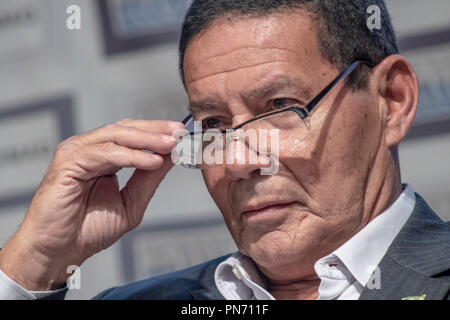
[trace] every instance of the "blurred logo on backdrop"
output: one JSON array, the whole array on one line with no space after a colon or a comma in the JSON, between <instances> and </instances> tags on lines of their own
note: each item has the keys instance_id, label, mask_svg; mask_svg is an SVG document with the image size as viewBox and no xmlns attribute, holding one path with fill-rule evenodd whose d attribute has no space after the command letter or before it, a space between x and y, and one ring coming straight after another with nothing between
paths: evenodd
<instances>
[{"instance_id":1,"label":"blurred logo on backdrop","mask_svg":"<svg viewBox=\"0 0 450 320\"><path fill-rule=\"evenodd\" d=\"M42 3L38 0L0 0L0 61L10 57L16 57L17 55L30 54L30 51L34 51L42 47L45 37L45 33Z\"/></svg>"},{"instance_id":2,"label":"blurred logo on backdrop","mask_svg":"<svg viewBox=\"0 0 450 320\"><path fill-rule=\"evenodd\" d=\"M138 49L169 41L176 41L180 33L183 20L192 0L97 0L102 21L106 54L110 55Z\"/></svg>"},{"instance_id":3,"label":"blurred logo on backdrop","mask_svg":"<svg viewBox=\"0 0 450 320\"><path fill-rule=\"evenodd\" d=\"M21 105L17 105L0 109L0 156L0 209L7 207L25 204L30 201L34 193L47 169L52 157L54 150L59 142L74 134L73 114L73 99L69 96L63 96Z\"/></svg>"}]
</instances>

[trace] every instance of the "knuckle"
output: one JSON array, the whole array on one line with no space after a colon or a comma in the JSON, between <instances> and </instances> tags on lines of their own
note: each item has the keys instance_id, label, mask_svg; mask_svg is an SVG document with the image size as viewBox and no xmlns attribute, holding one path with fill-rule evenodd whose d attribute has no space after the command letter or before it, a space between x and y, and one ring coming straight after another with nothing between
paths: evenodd
<instances>
[{"instance_id":1,"label":"knuckle","mask_svg":"<svg viewBox=\"0 0 450 320\"><path fill-rule=\"evenodd\" d=\"M122 126L126 126L130 125L133 121L132 119L126 118L121 120L117 122L116 123L116 124Z\"/></svg>"},{"instance_id":2,"label":"knuckle","mask_svg":"<svg viewBox=\"0 0 450 320\"><path fill-rule=\"evenodd\" d=\"M116 145L112 142L106 142L99 145L99 148L102 153L111 153L115 151L116 149Z\"/></svg>"},{"instance_id":3,"label":"knuckle","mask_svg":"<svg viewBox=\"0 0 450 320\"><path fill-rule=\"evenodd\" d=\"M65 140L61 142L56 146L56 149L55 147L56 152L61 151L67 148L67 140Z\"/></svg>"},{"instance_id":4,"label":"knuckle","mask_svg":"<svg viewBox=\"0 0 450 320\"><path fill-rule=\"evenodd\" d=\"M72 136L61 142L61 143L65 142L68 143L78 141L80 137L79 135L75 135L73 136Z\"/></svg>"},{"instance_id":5,"label":"knuckle","mask_svg":"<svg viewBox=\"0 0 450 320\"><path fill-rule=\"evenodd\" d=\"M115 124L109 124L105 125L102 129L109 132L113 132L117 130L120 126L118 124L114 123Z\"/></svg>"},{"instance_id":6,"label":"knuckle","mask_svg":"<svg viewBox=\"0 0 450 320\"><path fill-rule=\"evenodd\" d=\"M69 153L71 153L75 146L77 146L76 142L77 137L75 136L61 142L56 146L54 154L55 158L59 158L64 156L68 154Z\"/></svg>"},{"instance_id":7,"label":"knuckle","mask_svg":"<svg viewBox=\"0 0 450 320\"><path fill-rule=\"evenodd\" d=\"M121 136L126 132L124 126L119 125L114 123L115 124L109 124L104 128L105 132L105 133L109 138L110 140L115 141L116 141L117 138Z\"/></svg>"}]
</instances>

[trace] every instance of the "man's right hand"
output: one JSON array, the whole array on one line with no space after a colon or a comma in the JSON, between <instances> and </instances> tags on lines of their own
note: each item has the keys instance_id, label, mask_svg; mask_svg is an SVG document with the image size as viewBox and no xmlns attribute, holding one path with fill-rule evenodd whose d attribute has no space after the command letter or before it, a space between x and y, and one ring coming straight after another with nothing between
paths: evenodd
<instances>
[{"instance_id":1,"label":"man's right hand","mask_svg":"<svg viewBox=\"0 0 450 320\"><path fill-rule=\"evenodd\" d=\"M12 279L26 289L32 291L50 290L63 286L68 276L67 269L71 264L79 266L92 255L110 246L124 234L139 225L149 202L159 184L173 165L169 155L176 142L172 137L173 130L185 128L181 123L161 121L124 120L112 125L108 125L82 135L71 137L58 146L48 170L34 197L23 221L16 233L4 246L0 252L0 269ZM137 168L126 186L120 191L115 173L123 167ZM152 154L140 150L152 151Z\"/></svg>"}]
</instances>

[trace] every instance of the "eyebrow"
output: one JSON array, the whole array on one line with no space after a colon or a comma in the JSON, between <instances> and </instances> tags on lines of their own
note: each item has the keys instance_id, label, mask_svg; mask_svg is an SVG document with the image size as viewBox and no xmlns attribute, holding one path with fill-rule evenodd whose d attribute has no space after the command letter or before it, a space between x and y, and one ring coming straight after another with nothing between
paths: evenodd
<instances>
[{"instance_id":1,"label":"eyebrow","mask_svg":"<svg viewBox=\"0 0 450 320\"><path fill-rule=\"evenodd\" d=\"M307 90L306 86L300 79L296 79L286 76L279 76L267 84L266 84L260 88L258 88L247 93L242 94L242 97L247 100L256 99L261 99L272 95L284 89L295 89L297 93L301 94L306 98L309 94L309 90Z\"/></svg>"},{"instance_id":2,"label":"eyebrow","mask_svg":"<svg viewBox=\"0 0 450 320\"><path fill-rule=\"evenodd\" d=\"M309 97L309 91L304 83L300 79L296 79L286 76L279 76L268 83L259 88L241 94L244 100L252 100L261 99L273 95L278 92L284 89L295 89L297 94L299 94L306 98ZM194 101L190 102L188 107L189 111L193 114L197 112L208 110L212 110L217 109L218 106L224 104L218 100L212 99L206 99L199 101Z\"/></svg>"},{"instance_id":3,"label":"eyebrow","mask_svg":"<svg viewBox=\"0 0 450 320\"><path fill-rule=\"evenodd\" d=\"M193 101L189 103L189 105L188 110L189 110L191 114L202 111L207 110L216 109L219 104L221 104L220 102L214 99L206 99L197 102Z\"/></svg>"}]
</instances>

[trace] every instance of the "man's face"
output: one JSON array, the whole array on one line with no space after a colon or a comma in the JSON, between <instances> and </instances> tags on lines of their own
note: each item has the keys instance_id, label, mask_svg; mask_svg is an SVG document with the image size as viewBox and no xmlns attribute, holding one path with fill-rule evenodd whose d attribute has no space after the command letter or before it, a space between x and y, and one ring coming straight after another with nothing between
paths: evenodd
<instances>
[{"instance_id":1,"label":"man's face","mask_svg":"<svg viewBox=\"0 0 450 320\"><path fill-rule=\"evenodd\" d=\"M204 170L203 175L208 189L223 215L233 238L241 252L253 258L262 270L282 270L288 279L297 275L313 275L312 265L318 259L334 250L368 222L370 209L365 197L374 197L367 193L371 170L380 150L386 150L381 122L375 96L370 89L353 92L341 82L323 99L310 119L310 129L306 138L299 141L293 135L291 152L289 156L280 151L279 173L269 176L261 175L258 165L223 165ZM320 54L315 28L309 16L300 11L255 18L227 19L218 21L192 40L186 52L184 68L187 91L191 102L207 102L204 109L196 109L194 116L197 121L212 117L221 117L237 125L267 110L276 98L305 105L337 76L338 70ZM276 81L287 78L297 86L281 86L252 98L247 95Z\"/></svg>"}]
</instances>

